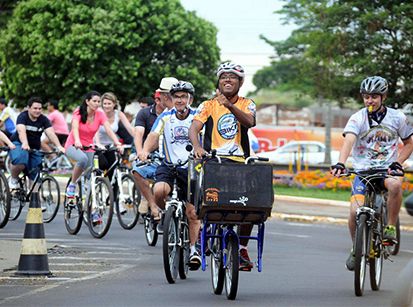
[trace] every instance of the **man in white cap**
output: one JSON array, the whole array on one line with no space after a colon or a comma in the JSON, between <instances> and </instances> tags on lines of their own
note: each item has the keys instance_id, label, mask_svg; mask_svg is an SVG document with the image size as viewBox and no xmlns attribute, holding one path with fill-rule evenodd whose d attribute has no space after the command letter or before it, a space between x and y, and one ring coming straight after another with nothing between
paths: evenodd
<instances>
[{"instance_id":1,"label":"man in white cap","mask_svg":"<svg viewBox=\"0 0 413 307\"><path fill-rule=\"evenodd\" d=\"M153 125L159 114L163 112L165 108L170 109L173 107L172 99L169 92L173 84L179 81L173 77L166 77L161 80L159 88L155 94L155 104L149 107L140 110L136 117L135 124L135 144L137 156L141 153L143 146L145 140L151 130ZM160 163L159 161L153 161L150 165L138 166L134 164L132 172L141 193L148 203L142 201L139 207L139 211L142 215L148 212L148 204L155 220L160 220L159 209L156 204L153 193L149 185L149 182L145 179L154 179L154 177L157 167Z\"/></svg>"},{"instance_id":2,"label":"man in white cap","mask_svg":"<svg viewBox=\"0 0 413 307\"><path fill-rule=\"evenodd\" d=\"M160 85L156 92L160 93L160 98L161 102L168 110L172 109L174 105L173 104L172 99L170 94L170 90L173 84L177 83L178 81L176 78L172 77L164 77L166 78L162 78Z\"/></svg>"}]
</instances>

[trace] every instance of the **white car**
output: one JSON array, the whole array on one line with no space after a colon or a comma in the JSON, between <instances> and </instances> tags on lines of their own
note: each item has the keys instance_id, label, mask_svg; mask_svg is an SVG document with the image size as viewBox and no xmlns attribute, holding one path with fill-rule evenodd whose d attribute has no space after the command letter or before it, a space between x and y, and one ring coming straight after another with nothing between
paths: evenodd
<instances>
[{"instance_id":1,"label":"white car","mask_svg":"<svg viewBox=\"0 0 413 307\"><path fill-rule=\"evenodd\" d=\"M297 160L304 164L315 165L324 163L325 157L325 146L323 143L316 141L290 141L290 142L280 147L273 151L263 152L256 154L261 157L269 158L270 162L274 163L285 164L293 163ZM337 163L339 156L339 151L333 150L331 152L331 164Z\"/></svg>"}]
</instances>

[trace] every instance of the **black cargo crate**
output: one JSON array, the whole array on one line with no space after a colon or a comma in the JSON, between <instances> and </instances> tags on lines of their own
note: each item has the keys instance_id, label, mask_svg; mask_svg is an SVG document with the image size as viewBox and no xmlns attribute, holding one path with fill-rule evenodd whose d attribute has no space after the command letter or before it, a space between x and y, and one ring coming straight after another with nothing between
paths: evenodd
<instances>
[{"instance_id":1,"label":"black cargo crate","mask_svg":"<svg viewBox=\"0 0 413 307\"><path fill-rule=\"evenodd\" d=\"M220 163L214 162L209 162L204 167L203 192L203 202L199 211L199 218L207 217L209 222L255 223L264 222L271 213L274 197L272 182L272 166L265 164Z\"/></svg>"}]
</instances>

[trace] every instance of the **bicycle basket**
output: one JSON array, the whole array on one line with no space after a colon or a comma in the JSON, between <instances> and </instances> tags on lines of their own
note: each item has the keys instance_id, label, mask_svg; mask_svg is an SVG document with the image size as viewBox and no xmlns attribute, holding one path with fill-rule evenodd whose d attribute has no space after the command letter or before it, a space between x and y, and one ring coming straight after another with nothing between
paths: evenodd
<instances>
[{"instance_id":1,"label":"bicycle basket","mask_svg":"<svg viewBox=\"0 0 413 307\"><path fill-rule=\"evenodd\" d=\"M240 223L244 222L257 223L265 221L271 213L274 197L272 185L272 165L254 164L227 163L221 164L214 162L205 163L204 169L203 190L203 201L199 210L199 214L200 218L207 217L208 221L213 222L229 222Z\"/></svg>"}]
</instances>

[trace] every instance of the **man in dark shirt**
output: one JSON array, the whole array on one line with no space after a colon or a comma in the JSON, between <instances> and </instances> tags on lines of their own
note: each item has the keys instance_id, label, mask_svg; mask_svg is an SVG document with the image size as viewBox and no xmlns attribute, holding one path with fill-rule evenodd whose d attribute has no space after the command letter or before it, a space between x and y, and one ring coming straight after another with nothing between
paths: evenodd
<instances>
[{"instance_id":1,"label":"man in dark shirt","mask_svg":"<svg viewBox=\"0 0 413 307\"><path fill-rule=\"evenodd\" d=\"M136 117L135 124L135 137L134 142L137 154L141 153L143 148L143 144L151 130L153 125L159 114L160 114L164 111L165 107L161 100L161 94L159 90L155 92L154 99L155 103L148 107L140 110ZM147 214L148 210L148 205L150 206L152 214L156 220L160 220L159 209L155 202L155 198L151 189L149 183L146 179L154 179L156 169L160 162L158 161L153 161L150 164L138 167L134 163L133 173L140 191L143 196L148 202L143 201L140 203L139 210L140 214ZM172 81L170 85L173 85Z\"/></svg>"},{"instance_id":2,"label":"man in dark shirt","mask_svg":"<svg viewBox=\"0 0 413 307\"><path fill-rule=\"evenodd\" d=\"M14 189L18 188L18 175L24 170L30 179L34 180L39 171L39 166L42 161L42 155L38 152L29 150L40 150L41 144L41 136L44 131L51 141L55 144L59 151L64 152L65 150L61 145L48 118L42 114L42 100L38 97L33 97L28 100L28 109L20 113L16 122L16 131L11 137L11 141L15 144L16 148L10 151L11 167L11 175L9 179L9 183L10 189Z\"/></svg>"}]
</instances>

